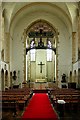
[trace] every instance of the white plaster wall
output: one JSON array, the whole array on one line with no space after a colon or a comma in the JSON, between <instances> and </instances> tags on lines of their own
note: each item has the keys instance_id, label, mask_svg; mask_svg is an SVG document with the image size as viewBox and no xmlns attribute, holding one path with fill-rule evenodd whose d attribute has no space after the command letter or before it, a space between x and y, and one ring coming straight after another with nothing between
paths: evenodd
<instances>
[{"instance_id":1,"label":"white plaster wall","mask_svg":"<svg viewBox=\"0 0 80 120\"><path fill-rule=\"evenodd\" d=\"M44 13L36 12L38 13L26 14L21 20L20 18L20 22L19 20L17 24L16 22L16 27L15 27L13 32L14 34L13 33L12 49L13 49L12 52L12 60L13 62L12 69L17 71L20 70L20 81L18 82L22 82L23 80L23 63L24 59L23 54L24 54L23 41L21 38L22 38L22 36L24 29L28 27L29 24L30 26L30 24L38 19L42 19L46 20L55 26L55 28L57 28L59 32L59 42L60 42L58 51L59 55L59 79L61 75L64 71L67 75L68 73L68 67L70 67L71 61L71 48L72 50L71 46L71 42L69 38L70 36L68 29L67 30L66 26L61 19L60 19L54 15L49 13L43 12Z\"/></svg>"},{"instance_id":2,"label":"white plaster wall","mask_svg":"<svg viewBox=\"0 0 80 120\"><path fill-rule=\"evenodd\" d=\"M58 65L59 75L58 73L59 81L59 87L61 87L61 83L62 75L64 72L68 78L68 70L69 72L72 68L72 41L71 36L68 32L67 29L63 23L60 28L59 41L58 54L59 54L58 58L59 62L58 63L59 67ZM67 80L68 82L68 79Z\"/></svg>"},{"instance_id":3,"label":"white plaster wall","mask_svg":"<svg viewBox=\"0 0 80 120\"><path fill-rule=\"evenodd\" d=\"M22 34L21 31L18 30L22 28L19 27L18 29L18 25L15 30L13 39L12 48L13 49L12 54L13 55L12 58L12 71L16 70L17 74L19 70L20 72L20 78L19 82L18 79L16 84L21 83L22 83L23 79L23 74L24 70L23 72L24 59L24 55L23 42L21 39Z\"/></svg>"}]
</instances>

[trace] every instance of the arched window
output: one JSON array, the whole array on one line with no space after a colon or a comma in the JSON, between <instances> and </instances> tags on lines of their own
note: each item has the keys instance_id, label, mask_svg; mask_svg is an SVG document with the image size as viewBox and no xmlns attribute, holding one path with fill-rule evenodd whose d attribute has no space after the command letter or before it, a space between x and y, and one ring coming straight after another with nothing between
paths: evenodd
<instances>
[{"instance_id":1,"label":"arched window","mask_svg":"<svg viewBox=\"0 0 80 120\"><path fill-rule=\"evenodd\" d=\"M35 61L35 49L31 49L30 52L30 59L31 61Z\"/></svg>"},{"instance_id":2,"label":"arched window","mask_svg":"<svg viewBox=\"0 0 80 120\"><path fill-rule=\"evenodd\" d=\"M51 49L47 49L47 61L52 61L52 50Z\"/></svg>"}]
</instances>

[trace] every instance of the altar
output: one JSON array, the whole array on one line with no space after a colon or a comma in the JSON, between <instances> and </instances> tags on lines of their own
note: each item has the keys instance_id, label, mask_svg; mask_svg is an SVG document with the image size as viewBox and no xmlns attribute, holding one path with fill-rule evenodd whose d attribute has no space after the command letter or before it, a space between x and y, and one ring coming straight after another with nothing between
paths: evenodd
<instances>
[{"instance_id":1,"label":"altar","mask_svg":"<svg viewBox=\"0 0 80 120\"><path fill-rule=\"evenodd\" d=\"M35 83L36 82L47 82L46 79L36 79Z\"/></svg>"},{"instance_id":2,"label":"altar","mask_svg":"<svg viewBox=\"0 0 80 120\"><path fill-rule=\"evenodd\" d=\"M46 89L48 87L48 83L46 82L35 82L34 85L34 89L41 89L39 90Z\"/></svg>"}]
</instances>

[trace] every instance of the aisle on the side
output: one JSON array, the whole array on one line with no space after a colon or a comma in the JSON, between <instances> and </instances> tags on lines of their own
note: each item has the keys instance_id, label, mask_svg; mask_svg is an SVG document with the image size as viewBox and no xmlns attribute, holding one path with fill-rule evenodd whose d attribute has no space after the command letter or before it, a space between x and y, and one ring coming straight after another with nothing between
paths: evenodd
<instances>
[{"instance_id":1,"label":"aisle on the side","mask_svg":"<svg viewBox=\"0 0 80 120\"><path fill-rule=\"evenodd\" d=\"M51 105L47 94L45 93L37 93L35 94L34 94L29 104L26 108L23 114L22 119L22 120L26 118L27 119L31 118L34 119L34 118L41 119L39 118L43 119L44 119L44 118L48 120L48 119L51 120L51 119L54 120L58 120L58 116L57 115L53 109Z\"/></svg>"}]
</instances>

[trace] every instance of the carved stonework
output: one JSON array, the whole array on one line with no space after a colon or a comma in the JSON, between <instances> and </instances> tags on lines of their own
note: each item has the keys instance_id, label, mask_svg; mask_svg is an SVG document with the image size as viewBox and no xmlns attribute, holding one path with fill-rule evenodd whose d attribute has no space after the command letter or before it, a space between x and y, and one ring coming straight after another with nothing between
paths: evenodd
<instances>
[{"instance_id":1,"label":"carved stonework","mask_svg":"<svg viewBox=\"0 0 80 120\"><path fill-rule=\"evenodd\" d=\"M24 34L23 32L24 38L24 69L23 67L24 75L24 81L26 84L26 30L24 28Z\"/></svg>"}]
</instances>

